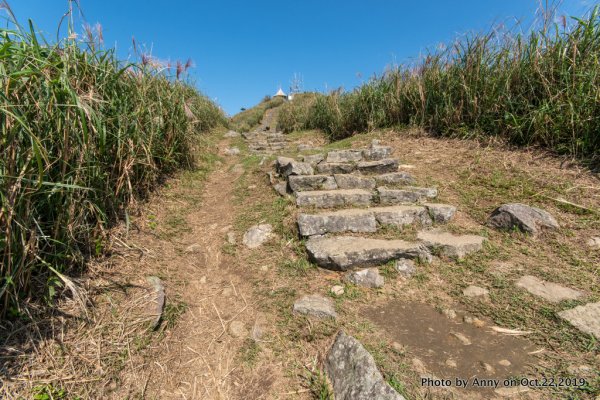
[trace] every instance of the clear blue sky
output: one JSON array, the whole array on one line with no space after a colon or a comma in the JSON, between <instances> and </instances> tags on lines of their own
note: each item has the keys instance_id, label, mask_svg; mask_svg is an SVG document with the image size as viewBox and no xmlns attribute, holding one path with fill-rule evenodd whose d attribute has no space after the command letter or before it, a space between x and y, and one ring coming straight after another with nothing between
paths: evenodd
<instances>
[{"instance_id":1,"label":"clear blue sky","mask_svg":"<svg viewBox=\"0 0 600 400\"><path fill-rule=\"evenodd\" d=\"M100 23L103 27L106 46L117 45L119 56L126 59L131 52L131 37L151 48L154 56L164 60L193 59L195 66L190 74L204 94L214 99L230 114L235 114L242 107L251 107L268 94L274 94L280 85L287 91L294 72L303 76L305 90L328 90L342 86L349 90L374 74L380 74L390 63L402 63L416 58L421 51L451 40L461 33L484 30L502 21L510 26L517 19L525 21L528 27L537 7L537 0L423 0L419 1L381 0L253 0L174 1L138 0L79 0L85 16L90 24ZM56 38L56 28L68 5L67 0L7 0L22 25L30 17L49 39ZM564 0L562 8L567 15L578 15L591 6L592 0Z\"/></svg>"}]
</instances>

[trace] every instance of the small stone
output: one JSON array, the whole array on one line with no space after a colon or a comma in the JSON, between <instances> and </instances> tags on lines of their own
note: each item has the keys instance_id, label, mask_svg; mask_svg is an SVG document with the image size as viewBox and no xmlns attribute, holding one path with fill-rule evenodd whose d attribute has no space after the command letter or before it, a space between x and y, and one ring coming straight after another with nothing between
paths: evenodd
<instances>
[{"instance_id":1,"label":"small stone","mask_svg":"<svg viewBox=\"0 0 600 400\"><path fill-rule=\"evenodd\" d=\"M512 203L503 205L494 210L488 219L488 225L497 229L510 230L516 228L526 233L529 233L535 236L543 229L555 229L559 228L559 224L551 214L542 209L518 203Z\"/></svg>"},{"instance_id":2,"label":"small stone","mask_svg":"<svg viewBox=\"0 0 600 400\"><path fill-rule=\"evenodd\" d=\"M485 371L491 374L495 373L495 369L489 364L484 362L481 362L481 364Z\"/></svg>"},{"instance_id":3,"label":"small stone","mask_svg":"<svg viewBox=\"0 0 600 400\"><path fill-rule=\"evenodd\" d=\"M567 310L562 311L557 314L564 319L583 332L593 335L598 339L600 339L600 302L590 303Z\"/></svg>"},{"instance_id":4,"label":"small stone","mask_svg":"<svg viewBox=\"0 0 600 400\"><path fill-rule=\"evenodd\" d=\"M256 189L258 187L255 185L249 185L248 188L250 190Z\"/></svg>"},{"instance_id":5,"label":"small stone","mask_svg":"<svg viewBox=\"0 0 600 400\"><path fill-rule=\"evenodd\" d=\"M398 273L403 276L407 278L411 277L416 271L416 266L415 262L409 259L407 259L401 258L403 259L398 259L395 264L395 268Z\"/></svg>"},{"instance_id":6,"label":"small stone","mask_svg":"<svg viewBox=\"0 0 600 400\"><path fill-rule=\"evenodd\" d=\"M396 353L403 354L406 352L406 347L397 342L393 342L391 347Z\"/></svg>"},{"instance_id":7,"label":"small stone","mask_svg":"<svg viewBox=\"0 0 600 400\"><path fill-rule=\"evenodd\" d=\"M252 329L251 336L254 341L261 341L266 332L268 328L266 316L262 313L258 312L256 316L255 322Z\"/></svg>"},{"instance_id":8,"label":"small stone","mask_svg":"<svg viewBox=\"0 0 600 400\"><path fill-rule=\"evenodd\" d=\"M270 224L260 224L252 227L245 233L243 239L243 243L249 248L256 248L260 246L271 238L272 234L273 228Z\"/></svg>"},{"instance_id":9,"label":"small stone","mask_svg":"<svg viewBox=\"0 0 600 400\"><path fill-rule=\"evenodd\" d=\"M449 359L448 358L445 362L445 365L451 368L457 368L457 364L455 360Z\"/></svg>"},{"instance_id":10,"label":"small stone","mask_svg":"<svg viewBox=\"0 0 600 400\"><path fill-rule=\"evenodd\" d=\"M315 294L316 295L308 295L296 300L293 306L293 312L317 317L318 318L337 318L337 314L332 300Z\"/></svg>"},{"instance_id":11,"label":"small stone","mask_svg":"<svg viewBox=\"0 0 600 400\"><path fill-rule=\"evenodd\" d=\"M207 280L207 277L206 276L202 276L199 281L200 284L206 284Z\"/></svg>"},{"instance_id":12,"label":"small stone","mask_svg":"<svg viewBox=\"0 0 600 400\"><path fill-rule=\"evenodd\" d=\"M384 277L380 275L378 268L368 268L361 270L357 271L347 274L346 279L352 283L356 285L371 288L379 288L383 287L384 283Z\"/></svg>"},{"instance_id":13,"label":"small stone","mask_svg":"<svg viewBox=\"0 0 600 400\"><path fill-rule=\"evenodd\" d=\"M344 293L344 287L340 285L336 285L332 287L331 290L332 293L337 296L342 296Z\"/></svg>"},{"instance_id":14,"label":"small stone","mask_svg":"<svg viewBox=\"0 0 600 400\"><path fill-rule=\"evenodd\" d=\"M466 315L462 318L464 322L475 326L479 328L483 327L485 324L485 322L475 317L474 317Z\"/></svg>"},{"instance_id":15,"label":"small stone","mask_svg":"<svg viewBox=\"0 0 600 400\"><path fill-rule=\"evenodd\" d=\"M285 182L281 182L273 184L273 188L280 196L285 197L287 194L287 183Z\"/></svg>"},{"instance_id":16,"label":"small stone","mask_svg":"<svg viewBox=\"0 0 600 400\"><path fill-rule=\"evenodd\" d=\"M464 289L463 290L463 295L467 297L474 298L481 297L485 297L489 295L489 290L487 289L476 286L471 285Z\"/></svg>"},{"instance_id":17,"label":"small stone","mask_svg":"<svg viewBox=\"0 0 600 400\"><path fill-rule=\"evenodd\" d=\"M202 246L199 244L195 243L187 247L184 251L186 253L198 253L202 251Z\"/></svg>"},{"instance_id":18,"label":"small stone","mask_svg":"<svg viewBox=\"0 0 600 400\"><path fill-rule=\"evenodd\" d=\"M513 364L508 360L504 359L498 362L498 364L505 367L508 367Z\"/></svg>"},{"instance_id":19,"label":"small stone","mask_svg":"<svg viewBox=\"0 0 600 400\"><path fill-rule=\"evenodd\" d=\"M236 147L226 148L225 153L226 155L230 155L231 156L240 154L240 149Z\"/></svg>"},{"instance_id":20,"label":"small stone","mask_svg":"<svg viewBox=\"0 0 600 400\"><path fill-rule=\"evenodd\" d=\"M266 272L270 269L269 268L267 265L262 265L260 268L261 271Z\"/></svg>"},{"instance_id":21,"label":"small stone","mask_svg":"<svg viewBox=\"0 0 600 400\"><path fill-rule=\"evenodd\" d=\"M457 314L454 310L450 309L444 309L443 311L442 309L442 314L446 316L447 318L451 319L455 319L457 316Z\"/></svg>"},{"instance_id":22,"label":"small stone","mask_svg":"<svg viewBox=\"0 0 600 400\"><path fill-rule=\"evenodd\" d=\"M230 324L229 328L229 332L231 336L236 338L240 338L244 337L248 335L248 332L246 328L244 323L241 321L232 321Z\"/></svg>"},{"instance_id":23,"label":"small stone","mask_svg":"<svg viewBox=\"0 0 600 400\"><path fill-rule=\"evenodd\" d=\"M591 237L587 242L587 246L588 246L593 249L600 249L600 237Z\"/></svg>"},{"instance_id":24,"label":"small stone","mask_svg":"<svg viewBox=\"0 0 600 400\"><path fill-rule=\"evenodd\" d=\"M227 242L231 245L235 245L237 241L235 232L228 232L227 235Z\"/></svg>"},{"instance_id":25,"label":"small stone","mask_svg":"<svg viewBox=\"0 0 600 400\"><path fill-rule=\"evenodd\" d=\"M451 332L452 337L453 336L460 341L463 345L467 346L472 344L471 340L463 334L458 332Z\"/></svg>"},{"instance_id":26,"label":"small stone","mask_svg":"<svg viewBox=\"0 0 600 400\"><path fill-rule=\"evenodd\" d=\"M420 359L416 358L412 358L411 362L412 362L414 371L421 374L428 372L427 371L425 364Z\"/></svg>"},{"instance_id":27,"label":"small stone","mask_svg":"<svg viewBox=\"0 0 600 400\"><path fill-rule=\"evenodd\" d=\"M564 300L575 300L582 297L583 293L551 282L547 282L537 278L537 277L527 275L522 277L516 282L516 286L523 288L533 295L541 297L546 300L553 303L558 303Z\"/></svg>"},{"instance_id":28,"label":"small stone","mask_svg":"<svg viewBox=\"0 0 600 400\"><path fill-rule=\"evenodd\" d=\"M426 203L423 205L427 208L432 220L436 223L446 223L450 221L453 217L456 212L456 207L450 205L444 204L430 203Z\"/></svg>"}]
</instances>

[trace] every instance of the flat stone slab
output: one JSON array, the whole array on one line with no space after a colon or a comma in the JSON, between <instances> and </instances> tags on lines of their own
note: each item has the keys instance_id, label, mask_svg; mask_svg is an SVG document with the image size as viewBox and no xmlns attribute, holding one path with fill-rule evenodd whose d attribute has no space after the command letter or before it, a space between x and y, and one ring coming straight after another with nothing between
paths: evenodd
<instances>
[{"instance_id":1,"label":"flat stone slab","mask_svg":"<svg viewBox=\"0 0 600 400\"><path fill-rule=\"evenodd\" d=\"M281 176L285 178L291 175L313 175L314 171L313 167L308 163L300 162L290 158L284 157L277 157L276 164L277 170Z\"/></svg>"},{"instance_id":2,"label":"flat stone slab","mask_svg":"<svg viewBox=\"0 0 600 400\"><path fill-rule=\"evenodd\" d=\"M316 169L317 173L330 175L337 174L349 174L353 172L356 168L356 163L337 163L321 162L316 165Z\"/></svg>"},{"instance_id":3,"label":"flat stone slab","mask_svg":"<svg viewBox=\"0 0 600 400\"><path fill-rule=\"evenodd\" d=\"M303 162L305 162L310 164L314 167L315 166L319 163L323 161L325 157L323 154L317 154L313 155L305 155L303 158Z\"/></svg>"},{"instance_id":4,"label":"flat stone slab","mask_svg":"<svg viewBox=\"0 0 600 400\"><path fill-rule=\"evenodd\" d=\"M403 396L397 393L391 386L387 384L378 370L374 359L368 351L354 338L340 331L328 353L325 362L325 371L332 384L335 399L356 400L406 400Z\"/></svg>"},{"instance_id":5,"label":"flat stone slab","mask_svg":"<svg viewBox=\"0 0 600 400\"><path fill-rule=\"evenodd\" d=\"M295 192L305 191L322 190L334 190L338 188L336 181L333 176L325 175L292 175L288 177L288 181L290 189Z\"/></svg>"},{"instance_id":6,"label":"flat stone slab","mask_svg":"<svg viewBox=\"0 0 600 400\"><path fill-rule=\"evenodd\" d=\"M584 305L575 307L575 308L559 312L558 315L583 332L593 335L598 339L600 339L600 302L590 303Z\"/></svg>"},{"instance_id":7,"label":"flat stone slab","mask_svg":"<svg viewBox=\"0 0 600 400\"><path fill-rule=\"evenodd\" d=\"M394 172L378 175L373 176L378 186L394 185L409 185L414 183L414 179L409 173L405 172Z\"/></svg>"},{"instance_id":8,"label":"flat stone slab","mask_svg":"<svg viewBox=\"0 0 600 400\"><path fill-rule=\"evenodd\" d=\"M421 223L428 226L431 222L429 215L425 207L417 206L396 205L398 206L380 207L373 207L368 210L374 214L377 221L378 222L383 225L390 225L399 226L410 225L414 223Z\"/></svg>"},{"instance_id":9,"label":"flat stone slab","mask_svg":"<svg viewBox=\"0 0 600 400\"><path fill-rule=\"evenodd\" d=\"M384 286L385 281L383 276L382 276L377 268L367 268L357 271L350 272L346 276L346 280L358 286L366 287L371 288L380 288Z\"/></svg>"},{"instance_id":10,"label":"flat stone slab","mask_svg":"<svg viewBox=\"0 0 600 400\"><path fill-rule=\"evenodd\" d=\"M293 306L293 312L312 316L320 318L337 318L337 315L333 301L331 299L315 294L305 296L297 300L296 301Z\"/></svg>"},{"instance_id":11,"label":"flat stone slab","mask_svg":"<svg viewBox=\"0 0 600 400\"><path fill-rule=\"evenodd\" d=\"M377 145L373 144L369 149L363 149L362 154L364 160L369 161L381 160L389 158L392 154L393 151L391 147L387 146Z\"/></svg>"},{"instance_id":12,"label":"flat stone slab","mask_svg":"<svg viewBox=\"0 0 600 400\"><path fill-rule=\"evenodd\" d=\"M422 231L417 234L417 238L422 241L428 248L438 250L441 254L449 257L462 258L467 254L481 250L483 243L486 239L483 237L475 235L454 235L450 233L436 230L431 230L429 231Z\"/></svg>"},{"instance_id":13,"label":"flat stone slab","mask_svg":"<svg viewBox=\"0 0 600 400\"><path fill-rule=\"evenodd\" d=\"M253 226L247 230L243 237L243 244L250 248L256 248L260 246L271 238L272 236L273 227L269 224L261 224Z\"/></svg>"},{"instance_id":14,"label":"flat stone slab","mask_svg":"<svg viewBox=\"0 0 600 400\"><path fill-rule=\"evenodd\" d=\"M398 160L394 159L382 159L384 160L370 161L362 161L357 164L357 168L361 173L368 174L382 174L386 173L397 172L399 164Z\"/></svg>"},{"instance_id":15,"label":"flat stone slab","mask_svg":"<svg viewBox=\"0 0 600 400\"><path fill-rule=\"evenodd\" d=\"M553 303L558 303L564 300L575 300L583 296L582 292L554 283L545 281L533 276L528 275L522 277L516 282L516 286L524 289L536 296L541 297L546 300Z\"/></svg>"},{"instance_id":16,"label":"flat stone slab","mask_svg":"<svg viewBox=\"0 0 600 400\"><path fill-rule=\"evenodd\" d=\"M383 205L389 205L411 203L416 203L420 201L423 197L421 193L415 191L403 189L388 189L380 186L377 190L379 197L379 203Z\"/></svg>"},{"instance_id":17,"label":"flat stone slab","mask_svg":"<svg viewBox=\"0 0 600 400\"><path fill-rule=\"evenodd\" d=\"M424 203L424 205L427 209L433 222L438 223L446 223L450 221L454 216L456 212L456 207L451 205L438 203Z\"/></svg>"},{"instance_id":18,"label":"flat stone slab","mask_svg":"<svg viewBox=\"0 0 600 400\"><path fill-rule=\"evenodd\" d=\"M226 138L235 138L240 136L240 133L239 133L235 131L231 130L224 134L225 139Z\"/></svg>"},{"instance_id":19,"label":"flat stone slab","mask_svg":"<svg viewBox=\"0 0 600 400\"><path fill-rule=\"evenodd\" d=\"M518 229L524 232L534 235L539 234L542 229L556 229L560 226L553 216L546 211L538 208L519 203L512 203L503 205L494 210L488 219L488 225L494 228L504 230Z\"/></svg>"},{"instance_id":20,"label":"flat stone slab","mask_svg":"<svg viewBox=\"0 0 600 400\"><path fill-rule=\"evenodd\" d=\"M335 151L332 151L327 154L326 162L331 163L337 163L356 162L361 161L363 157L361 150L339 150Z\"/></svg>"},{"instance_id":21,"label":"flat stone slab","mask_svg":"<svg viewBox=\"0 0 600 400\"><path fill-rule=\"evenodd\" d=\"M301 236L323 235L328 233L351 232L359 233L376 232L377 228L377 223L373 212L368 210L356 209L347 209L338 211L318 214L314 215L306 214L300 214L298 217L298 226Z\"/></svg>"},{"instance_id":22,"label":"flat stone slab","mask_svg":"<svg viewBox=\"0 0 600 400\"><path fill-rule=\"evenodd\" d=\"M334 177L337 184L338 188L343 189L362 189L371 190L375 189L376 185L375 179L372 178L349 174L335 174Z\"/></svg>"},{"instance_id":23,"label":"flat stone slab","mask_svg":"<svg viewBox=\"0 0 600 400\"><path fill-rule=\"evenodd\" d=\"M312 237L306 242L306 247L310 260L320 266L327 269L344 271L358 267L364 267L381 265L400 258L407 258L411 259L420 258L425 260L429 258L430 254L426 247L419 243L413 243L400 240L388 240L343 236L329 238L325 237Z\"/></svg>"},{"instance_id":24,"label":"flat stone slab","mask_svg":"<svg viewBox=\"0 0 600 400\"><path fill-rule=\"evenodd\" d=\"M347 190L311 191L299 192L296 195L296 202L297 206L313 206L317 208L329 208L343 206L368 206L372 201L373 196L371 192L360 189L349 189Z\"/></svg>"}]
</instances>

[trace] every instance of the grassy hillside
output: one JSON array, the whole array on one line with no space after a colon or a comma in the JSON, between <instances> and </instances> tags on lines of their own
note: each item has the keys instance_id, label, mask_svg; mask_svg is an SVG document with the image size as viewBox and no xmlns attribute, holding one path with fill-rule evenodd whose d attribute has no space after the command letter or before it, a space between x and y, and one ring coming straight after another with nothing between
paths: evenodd
<instances>
[{"instance_id":1,"label":"grassy hillside","mask_svg":"<svg viewBox=\"0 0 600 400\"><path fill-rule=\"evenodd\" d=\"M113 50L104 50L91 34L85 41L76 40L73 35L58 44L49 44L36 34L31 23L29 29L0 29L0 78L2 82L0 130L0 316L7 311L18 315L18 299L30 296L33 292L51 299L54 288L65 285L61 274L82 263L86 257L102 254L108 225L120 218L124 218L128 207L153 189L162 175L192 164L190 147L195 135L225 122L220 108L191 86L179 80L186 67L178 63L174 74L147 56L142 56L139 63L125 65L117 60Z\"/></svg>"},{"instance_id":2,"label":"grassy hillside","mask_svg":"<svg viewBox=\"0 0 600 400\"><path fill-rule=\"evenodd\" d=\"M266 110L279 106L285 102L285 100L281 98L271 98L267 95L260 103L253 107L240 112L231 118L232 129L242 132L246 132L260 124Z\"/></svg>"},{"instance_id":3,"label":"grassy hillside","mask_svg":"<svg viewBox=\"0 0 600 400\"><path fill-rule=\"evenodd\" d=\"M560 24L548 24L527 34L517 34L495 31L458 40L444 49L430 53L415 65L396 68L349 93L340 91L318 96L307 102L295 102L280 113L279 122L284 131L316 128L324 130L333 139L348 137L356 133L378 128L400 125L416 125L439 135L464 137L483 136L498 136L518 145L539 145L561 153L589 159L596 163L600 161L600 72L598 66L600 54L600 10L596 8L584 19L563 20Z\"/></svg>"}]
</instances>

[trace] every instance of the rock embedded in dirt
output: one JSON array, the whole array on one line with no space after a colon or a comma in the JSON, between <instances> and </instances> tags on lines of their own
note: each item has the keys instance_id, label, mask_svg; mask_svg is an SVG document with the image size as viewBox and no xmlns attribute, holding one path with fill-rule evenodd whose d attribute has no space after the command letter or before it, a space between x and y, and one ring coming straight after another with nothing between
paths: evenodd
<instances>
[{"instance_id":1,"label":"rock embedded in dirt","mask_svg":"<svg viewBox=\"0 0 600 400\"><path fill-rule=\"evenodd\" d=\"M403 396L397 393L392 387L387 384L378 370L374 359L362 345L354 338L340 331L328 353L325 362L325 371L332 384L335 399L370 400L374 399L383 400L404 400Z\"/></svg>"},{"instance_id":2,"label":"rock embedded in dirt","mask_svg":"<svg viewBox=\"0 0 600 400\"><path fill-rule=\"evenodd\" d=\"M572 309L562 311L558 313L558 315L583 332L593 335L598 339L600 339L600 302L590 303L576 307Z\"/></svg>"},{"instance_id":3,"label":"rock embedded in dirt","mask_svg":"<svg viewBox=\"0 0 600 400\"><path fill-rule=\"evenodd\" d=\"M279 195L283 197L287 196L287 190L288 184L285 182L279 182L274 184L273 183L273 188Z\"/></svg>"},{"instance_id":4,"label":"rock embedded in dirt","mask_svg":"<svg viewBox=\"0 0 600 400\"><path fill-rule=\"evenodd\" d=\"M227 233L227 242L231 245L235 245L237 241L235 232L231 232L233 231Z\"/></svg>"},{"instance_id":5,"label":"rock embedded in dirt","mask_svg":"<svg viewBox=\"0 0 600 400\"><path fill-rule=\"evenodd\" d=\"M466 336L463 334L459 332L451 332L451 335L461 342L464 346L468 346L472 344L471 340Z\"/></svg>"},{"instance_id":6,"label":"rock embedded in dirt","mask_svg":"<svg viewBox=\"0 0 600 400\"><path fill-rule=\"evenodd\" d=\"M437 230L431 230L429 231L422 231L417 234L417 238L425 243L427 247L437 250L443 255L460 259L466 255L481 250L483 243L486 239L484 237L473 235L455 235Z\"/></svg>"},{"instance_id":7,"label":"rock embedded in dirt","mask_svg":"<svg viewBox=\"0 0 600 400\"><path fill-rule=\"evenodd\" d=\"M407 278L411 277L416 271L416 263L412 260L401 258L403 259L396 260L395 266L395 270L401 275Z\"/></svg>"},{"instance_id":8,"label":"rock embedded in dirt","mask_svg":"<svg viewBox=\"0 0 600 400\"><path fill-rule=\"evenodd\" d=\"M319 295L314 294L305 296L297 300L296 301L293 306L293 312L313 316L319 318L337 318L337 314L332 300Z\"/></svg>"},{"instance_id":9,"label":"rock embedded in dirt","mask_svg":"<svg viewBox=\"0 0 600 400\"><path fill-rule=\"evenodd\" d=\"M457 314L455 310L451 309L443 309L442 312L442 314L446 316L449 319L455 319L457 316Z\"/></svg>"},{"instance_id":10,"label":"rock embedded in dirt","mask_svg":"<svg viewBox=\"0 0 600 400\"><path fill-rule=\"evenodd\" d=\"M349 174L334 174L335 181L337 185L340 189L362 189L373 190L375 187L375 180L372 178Z\"/></svg>"},{"instance_id":11,"label":"rock embedded in dirt","mask_svg":"<svg viewBox=\"0 0 600 400\"><path fill-rule=\"evenodd\" d=\"M511 230L516 228L524 232L529 233L535 236L540 233L542 229L555 229L559 228L559 224L551 214L542 209L518 203L512 203L503 205L494 210L488 219L488 225L496 229L505 230Z\"/></svg>"},{"instance_id":12,"label":"rock embedded in dirt","mask_svg":"<svg viewBox=\"0 0 600 400\"><path fill-rule=\"evenodd\" d=\"M502 366L507 367L511 366L512 364L509 360L503 359L498 362L498 364Z\"/></svg>"},{"instance_id":13,"label":"rock embedded in dirt","mask_svg":"<svg viewBox=\"0 0 600 400\"><path fill-rule=\"evenodd\" d=\"M415 180L409 173L405 172L394 172L378 175L373 176L378 186L384 186L389 185L393 186L402 185L408 185L413 184Z\"/></svg>"},{"instance_id":14,"label":"rock embedded in dirt","mask_svg":"<svg viewBox=\"0 0 600 400\"><path fill-rule=\"evenodd\" d=\"M244 235L243 239L243 243L249 248L257 248L270 239L273 234L273 227L269 224L261 224L250 227Z\"/></svg>"},{"instance_id":15,"label":"rock embedded in dirt","mask_svg":"<svg viewBox=\"0 0 600 400\"><path fill-rule=\"evenodd\" d=\"M386 159L391 156L393 151L391 147L387 146L384 146L376 144L372 144L370 148L362 150L362 155L365 161L376 161Z\"/></svg>"},{"instance_id":16,"label":"rock embedded in dirt","mask_svg":"<svg viewBox=\"0 0 600 400\"><path fill-rule=\"evenodd\" d=\"M343 286L339 285L335 285L331 288L331 291L334 295L338 296L342 296L343 295L345 291Z\"/></svg>"},{"instance_id":17,"label":"rock embedded in dirt","mask_svg":"<svg viewBox=\"0 0 600 400\"><path fill-rule=\"evenodd\" d=\"M296 195L296 204L301 207L306 206L312 206L318 208L327 208L347 206L368 206L372 201L373 196L371 192L360 189L349 189L345 190L313 191L298 192Z\"/></svg>"},{"instance_id":18,"label":"rock embedded in dirt","mask_svg":"<svg viewBox=\"0 0 600 400\"><path fill-rule=\"evenodd\" d=\"M155 276L151 276L147 278L148 283L152 285L153 293L154 291L153 300L155 306L153 311L154 319L151 325L151 330L156 330L159 326L162 319L163 312L165 304L165 291L163 283L161 279Z\"/></svg>"},{"instance_id":19,"label":"rock embedded in dirt","mask_svg":"<svg viewBox=\"0 0 600 400\"><path fill-rule=\"evenodd\" d=\"M290 158L284 157L278 157L276 161L276 167L278 172L282 177L286 178L291 175L313 175L314 173L313 167L309 163L301 162L295 160Z\"/></svg>"},{"instance_id":20,"label":"rock embedded in dirt","mask_svg":"<svg viewBox=\"0 0 600 400\"><path fill-rule=\"evenodd\" d=\"M536 296L541 297L546 300L553 303L558 303L564 300L575 300L583 296L583 293L573 289L559 285L555 283L545 281L533 276L528 275L522 277L516 282L516 286L524 289Z\"/></svg>"},{"instance_id":21,"label":"rock embedded in dirt","mask_svg":"<svg viewBox=\"0 0 600 400\"><path fill-rule=\"evenodd\" d=\"M229 328L229 332L232 337L239 338L243 338L247 336L248 334L248 330L246 329L245 324L241 321L232 321L230 324Z\"/></svg>"},{"instance_id":22,"label":"rock embedded in dirt","mask_svg":"<svg viewBox=\"0 0 600 400\"><path fill-rule=\"evenodd\" d=\"M357 162L362 160L362 150L338 150L336 151L331 151L327 153L326 162L331 163L340 163L353 162Z\"/></svg>"},{"instance_id":23,"label":"rock embedded in dirt","mask_svg":"<svg viewBox=\"0 0 600 400\"><path fill-rule=\"evenodd\" d=\"M592 237L586 242L587 246L593 249L600 249L600 237Z\"/></svg>"},{"instance_id":24,"label":"rock embedded in dirt","mask_svg":"<svg viewBox=\"0 0 600 400\"><path fill-rule=\"evenodd\" d=\"M454 216L456 212L456 207L449 205L445 204L429 203L425 203L424 205L427 209L434 223L446 223L450 221Z\"/></svg>"},{"instance_id":25,"label":"rock embedded in dirt","mask_svg":"<svg viewBox=\"0 0 600 400\"><path fill-rule=\"evenodd\" d=\"M186 253L199 253L202 251L202 247L200 244L196 243L190 245L183 251Z\"/></svg>"},{"instance_id":26,"label":"rock embedded in dirt","mask_svg":"<svg viewBox=\"0 0 600 400\"><path fill-rule=\"evenodd\" d=\"M383 276L382 276L377 268L369 268L361 270L348 273L346 279L350 282L358 286L366 287L371 288L380 288L384 286L385 281Z\"/></svg>"},{"instance_id":27,"label":"rock embedded in dirt","mask_svg":"<svg viewBox=\"0 0 600 400\"><path fill-rule=\"evenodd\" d=\"M318 164L324 160L325 156L322 154L316 154L312 155L307 155L303 156L303 162L311 164L314 167Z\"/></svg>"},{"instance_id":28,"label":"rock embedded in dirt","mask_svg":"<svg viewBox=\"0 0 600 400\"><path fill-rule=\"evenodd\" d=\"M335 237L311 237L306 244L306 249L311 261L324 268L333 270L344 271L357 267L365 267L381 265L393 260L402 258L427 260L430 254L428 250L422 244L408 242L401 240L389 240L365 238L346 236L339 236Z\"/></svg>"},{"instance_id":29,"label":"rock embedded in dirt","mask_svg":"<svg viewBox=\"0 0 600 400\"><path fill-rule=\"evenodd\" d=\"M382 225L391 225L400 227L416 223L420 223L424 225L431 225L431 220L427 211L424 207L419 206L397 205L398 206L376 207L369 208L369 211L373 213L378 222Z\"/></svg>"},{"instance_id":30,"label":"rock embedded in dirt","mask_svg":"<svg viewBox=\"0 0 600 400\"><path fill-rule=\"evenodd\" d=\"M300 235L304 236L323 235L328 233L351 232L376 232L377 228L377 224L374 215L367 210L353 209L346 209L344 210L318 214L300 214L297 221Z\"/></svg>"},{"instance_id":31,"label":"rock embedded in dirt","mask_svg":"<svg viewBox=\"0 0 600 400\"><path fill-rule=\"evenodd\" d=\"M488 289L472 285L464 289L463 290L463 295L467 297L473 298L486 297L490 294Z\"/></svg>"},{"instance_id":32,"label":"rock embedded in dirt","mask_svg":"<svg viewBox=\"0 0 600 400\"><path fill-rule=\"evenodd\" d=\"M399 163L397 159L382 159L384 160L370 161L363 161L358 163L357 166L358 171L365 174L382 174L386 173L397 172Z\"/></svg>"},{"instance_id":33,"label":"rock embedded in dirt","mask_svg":"<svg viewBox=\"0 0 600 400\"><path fill-rule=\"evenodd\" d=\"M289 176L288 181L289 185L292 191L297 192L306 191L329 190L334 190L338 188L336 181L333 176L325 175L297 175L295 176Z\"/></svg>"},{"instance_id":34,"label":"rock embedded in dirt","mask_svg":"<svg viewBox=\"0 0 600 400\"><path fill-rule=\"evenodd\" d=\"M353 172L356 168L356 164L352 163L335 163L321 162L315 166L317 173L322 174L332 175L337 174L349 174Z\"/></svg>"},{"instance_id":35,"label":"rock embedded in dirt","mask_svg":"<svg viewBox=\"0 0 600 400\"><path fill-rule=\"evenodd\" d=\"M225 153L227 155L231 155L231 156L235 155L239 155L240 153L240 149L236 147L226 148Z\"/></svg>"},{"instance_id":36,"label":"rock embedded in dirt","mask_svg":"<svg viewBox=\"0 0 600 400\"><path fill-rule=\"evenodd\" d=\"M226 138L235 138L240 136L240 133L239 133L235 131L231 130L224 134L225 139Z\"/></svg>"}]
</instances>

